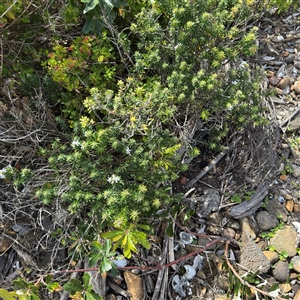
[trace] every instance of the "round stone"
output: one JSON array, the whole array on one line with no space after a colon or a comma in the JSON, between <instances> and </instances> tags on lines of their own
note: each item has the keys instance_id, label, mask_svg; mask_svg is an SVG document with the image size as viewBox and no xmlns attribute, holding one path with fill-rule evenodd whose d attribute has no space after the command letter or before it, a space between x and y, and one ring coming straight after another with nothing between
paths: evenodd
<instances>
[{"instance_id":1,"label":"round stone","mask_svg":"<svg viewBox=\"0 0 300 300\"><path fill-rule=\"evenodd\" d=\"M300 256L296 255L298 256L294 256L291 260L292 266L293 264L293 269L298 273L300 273Z\"/></svg>"},{"instance_id":2,"label":"round stone","mask_svg":"<svg viewBox=\"0 0 300 300\"><path fill-rule=\"evenodd\" d=\"M257 214L256 219L257 223L259 228L264 231L270 230L271 229L277 226L279 222L276 216L266 211L261 211Z\"/></svg>"},{"instance_id":3,"label":"round stone","mask_svg":"<svg viewBox=\"0 0 300 300\"><path fill-rule=\"evenodd\" d=\"M280 282L286 282L289 277L289 275L290 271L288 267L288 263L287 261L283 261L279 260L274 266L273 273L273 277Z\"/></svg>"}]
</instances>

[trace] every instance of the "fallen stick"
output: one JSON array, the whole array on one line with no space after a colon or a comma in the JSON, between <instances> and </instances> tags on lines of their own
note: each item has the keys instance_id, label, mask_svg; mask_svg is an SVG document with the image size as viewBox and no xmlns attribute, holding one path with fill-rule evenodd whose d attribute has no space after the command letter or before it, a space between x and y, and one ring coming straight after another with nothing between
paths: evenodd
<instances>
[{"instance_id":1,"label":"fallen stick","mask_svg":"<svg viewBox=\"0 0 300 300\"><path fill-rule=\"evenodd\" d=\"M241 139L242 138L241 136L237 138L216 157L216 158L212 160L210 164L204 168L201 172L188 182L185 186L186 189L190 188L192 186L199 180L216 165L229 151L233 150L236 145Z\"/></svg>"}]
</instances>

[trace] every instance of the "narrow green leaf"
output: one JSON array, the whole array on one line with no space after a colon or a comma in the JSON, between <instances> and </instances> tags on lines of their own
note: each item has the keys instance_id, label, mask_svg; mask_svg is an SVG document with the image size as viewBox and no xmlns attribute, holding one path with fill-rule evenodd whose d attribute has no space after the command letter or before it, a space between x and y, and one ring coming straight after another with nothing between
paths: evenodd
<instances>
[{"instance_id":1,"label":"narrow green leaf","mask_svg":"<svg viewBox=\"0 0 300 300\"><path fill-rule=\"evenodd\" d=\"M174 235L173 228L173 224L171 223L169 223L169 225L166 230L166 234L170 237L173 237Z\"/></svg>"},{"instance_id":2,"label":"narrow green leaf","mask_svg":"<svg viewBox=\"0 0 300 300\"><path fill-rule=\"evenodd\" d=\"M120 230L115 230L113 231L109 231L101 234L101 237L104 238L112 239L119 236L120 234L121 236L124 231Z\"/></svg>"},{"instance_id":3,"label":"narrow green leaf","mask_svg":"<svg viewBox=\"0 0 300 300\"><path fill-rule=\"evenodd\" d=\"M8 291L4 289L0 289L0 297L4 299L2 300L15 300L16 298L11 295L9 291L8 293Z\"/></svg>"},{"instance_id":4,"label":"narrow green leaf","mask_svg":"<svg viewBox=\"0 0 300 300\"><path fill-rule=\"evenodd\" d=\"M144 224L137 224L137 227L142 229L146 231L150 231L151 229L152 228L148 225Z\"/></svg>"}]
</instances>

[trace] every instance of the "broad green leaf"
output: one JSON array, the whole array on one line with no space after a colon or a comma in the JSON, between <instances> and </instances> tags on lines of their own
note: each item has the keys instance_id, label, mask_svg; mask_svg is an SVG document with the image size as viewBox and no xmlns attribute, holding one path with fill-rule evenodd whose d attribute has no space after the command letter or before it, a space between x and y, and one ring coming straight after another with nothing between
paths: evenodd
<instances>
[{"instance_id":1,"label":"broad green leaf","mask_svg":"<svg viewBox=\"0 0 300 300\"><path fill-rule=\"evenodd\" d=\"M87 34L91 31L93 22L95 20L91 19L88 19L85 23L83 27L82 28L82 32L85 34Z\"/></svg>"},{"instance_id":2,"label":"broad green leaf","mask_svg":"<svg viewBox=\"0 0 300 300\"><path fill-rule=\"evenodd\" d=\"M46 286L49 291L49 292L53 292L61 290L61 287L58 282L56 282L52 283L47 284L47 286Z\"/></svg>"},{"instance_id":3,"label":"broad green leaf","mask_svg":"<svg viewBox=\"0 0 300 300\"><path fill-rule=\"evenodd\" d=\"M184 221L186 221L190 219L193 215L195 213L194 210L188 210L185 215L184 217Z\"/></svg>"},{"instance_id":4,"label":"broad green leaf","mask_svg":"<svg viewBox=\"0 0 300 300\"><path fill-rule=\"evenodd\" d=\"M105 257L104 257L102 261L101 260L100 269L101 274L102 274L111 270L112 268L112 264L110 260Z\"/></svg>"},{"instance_id":5,"label":"broad green leaf","mask_svg":"<svg viewBox=\"0 0 300 300\"><path fill-rule=\"evenodd\" d=\"M113 7L117 7L128 6L128 3L124 2L125 1L115 0L111 0L111 3L115 6Z\"/></svg>"},{"instance_id":6,"label":"broad green leaf","mask_svg":"<svg viewBox=\"0 0 300 300\"><path fill-rule=\"evenodd\" d=\"M9 19L14 20L16 19L15 15L10 11L9 11L5 14Z\"/></svg>"},{"instance_id":7,"label":"broad green leaf","mask_svg":"<svg viewBox=\"0 0 300 300\"><path fill-rule=\"evenodd\" d=\"M40 298L37 294L33 293L31 296L31 300L40 300Z\"/></svg>"},{"instance_id":8,"label":"broad green leaf","mask_svg":"<svg viewBox=\"0 0 300 300\"><path fill-rule=\"evenodd\" d=\"M114 6L110 0L103 0L101 4L103 4L103 5L107 12L110 12L113 8Z\"/></svg>"},{"instance_id":9,"label":"broad green leaf","mask_svg":"<svg viewBox=\"0 0 300 300\"><path fill-rule=\"evenodd\" d=\"M18 278L20 279L17 279L13 281L14 285L15 285L20 288L24 289L28 287L28 283L22 279Z\"/></svg>"},{"instance_id":10,"label":"broad green leaf","mask_svg":"<svg viewBox=\"0 0 300 300\"><path fill-rule=\"evenodd\" d=\"M77 279L69 279L71 280L64 285L64 290L71 293L80 292L84 289L83 288L80 281Z\"/></svg>"},{"instance_id":11,"label":"broad green leaf","mask_svg":"<svg viewBox=\"0 0 300 300\"><path fill-rule=\"evenodd\" d=\"M102 248L104 248L104 252L106 256L108 255L111 249L111 241L108 239L106 239L104 243L104 247Z\"/></svg>"},{"instance_id":12,"label":"broad green leaf","mask_svg":"<svg viewBox=\"0 0 300 300\"><path fill-rule=\"evenodd\" d=\"M4 299L5 300L15 300L16 298L11 295L11 293L4 289L0 289L0 297Z\"/></svg>"},{"instance_id":13,"label":"broad green leaf","mask_svg":"<svg viewBox=\"0 0 300 300\"><path fill-rule=\"evenodd\" d=\"M88 300L102 300L103 298L96 294L97 293L91 292L86 292L85 295L86 296L85 299Z\"/></svg>"},{"instance_id":14,"label":"broad green leaf","mask_svg":"<svg viewBox=\"0 0 300 300\"><path fill-rule=\"evenodd\" d=\"M94 9L95 8L98 3L99 5L99 0L90 0L88 4L87 2L86 8L85 6L83 13L85 14L90 11Z\"/></svg>"},{"instance_id":15,"label":"broad green leaf","mask_svg":"<svg viewBox=\"0 0 300 300\"><path fill-rule=\"evenodd\" d=\"M89 261L88 263L89 267L94 267L98 262L100 260L103 258L103 253L100 252L96 253L98 252L93 252L88 254Z\"/></svg>"},{"instance_id":16,"label":"broad green leaf","mask_svg":"<svg viewBox=\"0 0 300 300\"><path fill-rule=\"evenodd\" d=\"M96 252L101 252L103 251L103 247L101 243L98 241L94 241L93 243L92 241L90 248L91 246L91 251Z\"/></svg>"},{"instance_id":17,"label":"broad green leaf","mask_svg":"<svg viewBox=\"0 0 300 300\"><path fill-rule=\"evenodd\" d=\"M149 249L151 245L149 241L148 240L147 234L143 233L145 232L138 231L133 233L135 234L134 235L137 240L137 242L143 246L144 248Z\"/></svg>"},{"instance_id":18,"label":"broad green leaf","mask_svg":"<svg viewBox=\"0 0 300 300\"><path fill-rule=\"evenodd\" d=\"M82 276L83 282L83 286L84 290L88 290L88 288L90 284L90 275L88 273L84 273L83 278Z\"/></svg>"}]
</instances>

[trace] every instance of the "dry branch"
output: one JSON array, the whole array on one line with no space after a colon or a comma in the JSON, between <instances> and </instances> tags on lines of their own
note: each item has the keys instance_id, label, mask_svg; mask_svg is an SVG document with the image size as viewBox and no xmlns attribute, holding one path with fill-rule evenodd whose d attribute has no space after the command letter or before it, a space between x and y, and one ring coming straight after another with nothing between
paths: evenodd
<instances>
[{"instance_id":1,"label":"dry branch","mask_svg":"<svg viewBox=\"0 0 300 300\"><path fill-rule=\"evenodd\" d=\"M233 150L236 145L241 139L243 137L239 136L241 137L236 138L233 142L220 153L216 158L212 160L210 164L206 167L197 175L191 180L186 184L185 188L187 189L194 185L198 180L199 180L216 165L229 151Z\"/></svg>"}]
</instances>

